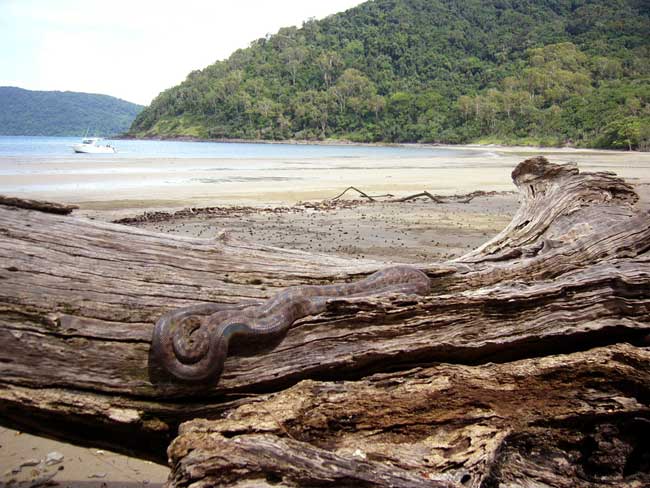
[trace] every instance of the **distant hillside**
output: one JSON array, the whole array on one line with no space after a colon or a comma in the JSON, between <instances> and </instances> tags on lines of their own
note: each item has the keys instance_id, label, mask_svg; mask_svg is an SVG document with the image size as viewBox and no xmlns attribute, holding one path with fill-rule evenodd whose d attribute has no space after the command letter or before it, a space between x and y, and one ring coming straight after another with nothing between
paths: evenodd
<instances>
[{"instance_id":1,"label":"distant hillside","mask_svg":"<svg viewBox=\"0 0 650 488\"><path fill-rule=\"evenodd\" d=\"M107 136L126 132L136 116L144 107L111 96L76 92L44 91L32 91L14 87L0 87L0 135L81 136L87 130L94 135Z\"/></svg>"},{"instance_id":2,"label":"distant hillside","mask_svg":"<svg viewBox=\"0 0 650 488\"><path fill-rule=\"evenodd\" d=\"M210 138L297 139L343 138L358 141L489 142L559 144L620 148L650 148L650 3L645 0L373 0L325 19L305 22L302 28L283 28L275 35L253 41L249 48L236 51L230 58L189 74L184 82L161 93L136 119L130 131L135 136L190 136Z\"/></svg>"}]
</instances>

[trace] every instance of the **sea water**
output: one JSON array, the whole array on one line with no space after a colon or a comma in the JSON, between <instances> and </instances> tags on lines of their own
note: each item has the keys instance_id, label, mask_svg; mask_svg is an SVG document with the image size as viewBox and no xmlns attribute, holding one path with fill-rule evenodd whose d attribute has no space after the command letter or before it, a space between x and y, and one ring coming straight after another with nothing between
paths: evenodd
<instances>
[{"instance_id":1,"label":"sea water","mask_svg":"<svg viewBox=\"0 0 650 488\"><path fill-rule=\"evenodd\" d=\"M117 148L117 154L91 155L77 154L77 158L105 156L107 160L114 158L208 158L229 159L284 158L288 159L357 157L390 158L433 156L454 158L468 156L475 156L477 152L460 149L425 146L392 145L386 146L343 144L299 144L275 143L206 142L140 140L105 140L102 144L109 144ZM80 142L80 138L66 137L0 136L0 156L33 156L64 157L73 155L72 145Z\"/></svg>"},{"instance_id":2,"label":"sea water","mask_svg":"<svg viewBox=\"0 0 650 488\"><path fill-rule=\"evenodd\" d=\"M0 193L38 197L42 194L52 198L83 192L137 189L143 191L176 187L191 184L210 185L212 192L226 191L235 184L261 183L290 186L289 180L295 180L303 185L312 181L313 185L346 171L358 174L360 178L372 171L385 171L388 178L397 178L412 170L453 167L459 168L475 165L478 157L483 165L500 160L483 148L462 148L409 145L377 146L373 145L333 144L240 143L137 140L104 140L118 150L113 154L76 154L72 149L73 144L80 142L79 138L63 137L0 136Z\"/></svg>"}]
</instances>

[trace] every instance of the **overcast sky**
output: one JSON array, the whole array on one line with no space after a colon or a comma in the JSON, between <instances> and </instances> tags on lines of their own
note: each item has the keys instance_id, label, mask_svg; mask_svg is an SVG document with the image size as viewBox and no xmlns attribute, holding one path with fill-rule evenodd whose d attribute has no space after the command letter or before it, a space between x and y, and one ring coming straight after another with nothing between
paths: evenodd
<instances>
[{"instance_id":1,"label":"overcast sky","mask_svg":"<svg viewBox=\"0 0 650 488\"><path fill-rule=\"evenodd\" d=\"M133 102L147 105L160 91L182 82L189 72L226 58L236 49L249 46L250 42L286 26L297 25L312 17L320 18L361 4L361 0L52 0L0 0L0 86L15 86L35 90L65 90L107 94Z\"/></svg>"}]
</instances>

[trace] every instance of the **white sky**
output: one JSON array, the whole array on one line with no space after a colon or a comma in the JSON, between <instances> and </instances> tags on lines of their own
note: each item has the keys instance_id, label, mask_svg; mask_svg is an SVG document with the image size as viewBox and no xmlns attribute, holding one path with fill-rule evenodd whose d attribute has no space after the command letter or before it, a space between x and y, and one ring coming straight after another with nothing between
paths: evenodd
<instances>
[{"instance_id":1,"label":"white sky","mask_svg":"<svg viewBox=\"0 0 650 488\"><path fill-rule=\"evenodd\" d=\"M253 41L286 26L298 25L311 17L321 18L360 4L362 0L236 0L0 0L0 86L14 86L35 90L65 90L107 94L133 102L147 105L159 92L183 81L189 72L226 58L236 49L246 47Z\"/></svg>"}]
</instances>

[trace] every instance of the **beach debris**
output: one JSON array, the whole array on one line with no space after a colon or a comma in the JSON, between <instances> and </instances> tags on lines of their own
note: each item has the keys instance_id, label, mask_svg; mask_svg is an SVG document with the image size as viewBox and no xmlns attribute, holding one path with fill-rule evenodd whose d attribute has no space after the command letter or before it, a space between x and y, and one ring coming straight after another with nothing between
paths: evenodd
<instances>
[{"instance_id":1,"label":"beach debris","mask_svg":"<svg viewBox=\"0 0 650 488\"><path fill-rule=\"evenodd\" d=\"M357 191L361 196L373 202L378 198L389 198L384 202L391 203L401 203L421 198L426 198L438 204L451 203L470 203L474 198L500 195L513 194L517 192L511 191L503 192L478 190L467 194L457 195L435 195L426 190L410 195L404 197L396 198L391 194L379 195L371 196L356 188L351 186L329 201L336 201L348 191L351 190Z\"/></svg>"},{"instance_id":2,"label":"beach debris","mask_svg":"<svg viewBox=\"0 0 650 488\"><path fill-rule=\"evenodd\" d=\"M331 199L332 201L336 201L337 200L346 193L351 190L356 191L361 196L369 200L370 201L375 201L376 198L378 198L386 196L393 197L390 194L378 196L371 196L355 187L351 186L347 188L343 191L343 192L336 196Z\"/></svg>"},{"instance_id":3,"label":"beach debris","mask_svg":"<svg viewBox=\"0 0 650 488\"><path fill-rule=\"evenodd\" d=\"M88 475L88 478L94 479L92 478L98 479L105 478L107 475L107 473L101 472L99 473L95 473Z\"/></svg>"},{"instance_id":4,"label":"beach debris","mask_svg":"<svg viewBox=\"0 0 650 488\"><path fill-rule=\"evenodd\" d=\"M2 195L0 195L0 204L3 205L51 213L65 215L69 214L79 207L75 205L69 205L46 201L36 200L24 199Z\"/></svg>"},{"instance_id":5,"label":"beach debris","mask_svg":"<svg viewBox=\"0 0 650 488\"><path fill-rule=\"evenodd\" d=\"M426 197L435 202L436 203L445 203L444 197L433 195L427 191L425 191L405 197L396 200L399 202L404 202L415 199L421 197Z\"/></svg>"},{"instance_id":6,"label":"beach debris","mask_svg":"<svg viewBox=\"0 0 650 488\"><path fill-rule=\"evenodd\" d=\"M30 458L22 462L14 468L4 473L5 480L0 481L0 486L11 486L23 488L35 488L45 486L49 486L53 484L52 479L64 466L60 466L57 470L50 471L47 467L46 458L42 459ZM29 467L34 468L24 473L23 469ZM5 479L11 476L16 476L9 479Z\"/></svg>"},{"instance_id":7,"label":"beach debris","mask_svg":"<svg viewBox=\"0 0 650 488\"><path fill-rule=\"evenodd\" d=\"M62 453L55 451L51 451L53 452L48 453L45 459L45 464L49 466L61 463L64 459L64 455Z\"/></svg>"},{"instance_id":8,"label":"beach debris","mask_svg":"<svg viewBox=\"0 0 650 488\"><path fill-rule=\"evenodd\" d=\"M24 461L21 464L13 470L11 470L15 473L19 472L25 467L30 467L39 465L42 462L38 459L29 459Z\"/></svg>"},{"instance_id":9,"label":"beach debris","mask_svg":"<svg viewBox=\"0 0 650 488\"><path fill-rule=\"evenodd\" d=\"M190 218L205 217L212 218L243 217L255 214L266 214L270 217L274 215L298 213L306 211L324 211L354 208L360 205L378 203L403 203L425 198L438 204L455 203L470 203L474 198L516 194L516 191L487 191L479 190L467 194L455 195L435 195L425 191L399 198L390 193L379 195L370 195L355 187L349 187L335 197L319 201L298 202L292 206L263 207L243 206L205 207L190 207L173 212L159 211L146 211L141 214L111 221L116 224L135 225L149 223L160 223ZM345 193L352 190L358 192L363 199L341 199Z\"/></svg>"},{"instance_id":10,"label":"beach debris","mask_svg":"<svg viewBox=\"0 0 650 488\"><path fill-rule=\"evenodd\" d=\"M241 206L228 206L226 207L197 207L187 208L173 212L157 211L147 211L141 214L131 217L127 217L111 221L114 223L132 225L141 223L162 222L166 222L172 220L203 216L214 217L242 217L253 214L277 214L303 212L303 209L298 206L288 207L263 207Z\"/></svg>"}]
</instances>

